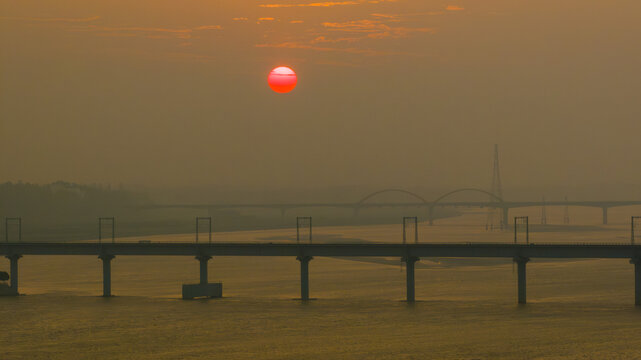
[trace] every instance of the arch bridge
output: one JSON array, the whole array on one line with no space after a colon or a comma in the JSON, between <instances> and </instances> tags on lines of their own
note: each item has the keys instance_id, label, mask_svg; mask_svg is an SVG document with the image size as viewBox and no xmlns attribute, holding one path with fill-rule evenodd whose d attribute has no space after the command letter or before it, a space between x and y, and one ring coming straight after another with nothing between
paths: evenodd
<instances>
[{"instance_id":1,"label":"arch bridge","mask_svg":"<svg viewBox=\"0 0 641 360\"><path fill-rule=\"evenodd\" d=\"M434 218L433 214L433 210L435 206L439 205L443 199L460 192L476 192L485 194L490 196L494 200L498 203L496 207L502 208L502 219L500 224L501 228L507 227L508 221L508 210L503 199L495 194L482 189L474 188L461 188L446 193L440 196L430 204L429 211L429 224L433 225Z\"/></svg>"},{"instance_id":2,"label":"arch bridge","mask_svg":"<svg viewBox=\"0 0 641 360\"><path fill-rule=\"evenodd\" d=\"M441 195L433 201L429 201L423 197L411 191L399 188L388 188L370 193L354 203L347 202L337 203L238 203L216 204L154 204L135 207L141 209L170 208L199 208L206 209L211 212L222 209L279 209L284 219L286 210L298 208L352 208L356 215L360 209L374 207L423 207L429 210L429 221L432 225L434 221L433 211L436 206L445 207L486 207L502 209L502 226L508 225L508 213L510 208L545 206L571 206L594 207L602 209L603 215L603 225L608 223L608 209L612 207L641 205L641 200L633 200L623 201L615 200L579 201L507 201L493 193L477 188L463 188L454 190ZM368 203L367 200L384 193L401 193L409 195L418 200L417 202L388 202ZM459 192L475 192L488 195L491 199L484 201L471 201L447 202L443 201L448 197Z\"/></svg>"}]
</instances>

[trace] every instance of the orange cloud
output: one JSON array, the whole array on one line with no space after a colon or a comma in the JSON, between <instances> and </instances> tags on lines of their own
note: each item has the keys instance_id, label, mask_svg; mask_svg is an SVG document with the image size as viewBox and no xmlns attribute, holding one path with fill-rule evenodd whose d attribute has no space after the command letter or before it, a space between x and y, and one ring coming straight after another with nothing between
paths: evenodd
<instances>
[{"instance_id":1,"label":"orange cloud","mask_svg":"<svg viewBox=\"0 0 641 360\"><path fill-rule=\"evenodd\" d=\"M291 21L290 22L290 23L295 24L303 23L303 21L301 20L293 20Z\"/></svg>"},{"instance_id":2,"label":"orange cloud","mask_svg":"<svg viewBox=\"0 0 641 360\"><path fill-rule=\"evenodd\" d=\"M329 7L336 6L355 5L362 4L366 3L375 4L386 2L395 2L399 0L358 0L356 1L352 0L347 1L330 1L310 3L286 4L260 4L259 7L270 8L279 8L302 7Z\"/></svg>"},{"instance_id":3,"label":"orange cloud","mask_svg":"<svg viewBox=\"0 0 641 360\"><path fill-rule=\"evenodd\" d=\"M249 19L246 17L235 17L233 18L232 19L232 20L237 21L246 21Z\"/></svg>"},{"instance_id":4,"label":"orange cloud","mask_svg":"<svg viewBox=\"0 0 641 360\"><path fill-rule=\"evenodd\" d=\"M257 19L259 20L257 21L272 21L276 19L272 17L262 17Z\"/></svg>"},{"instance_id":5,"label":"orange cloud","mask_svg":"<svg viewBox=\"0 0 641 360\"><path fill-rule=\"evenodd\" d=\"M326 22L322 23L322 25L332 31L338 31L356 33L367 33L366 37L372 39L395 38L400 38L409 36L411 33L422 32L429 32L433 33L435 29L429 28L414 28L391 26L384 23L378 20L357 20L338 23Z\"/></svg>"},{"instance_id":6,"label":"orange cloud","mask_svg":"<svg viewBox=\"0 0 641 360\"><path fill-rule=\"evenodd\" d=\"M194 30L222 30L222 26L218 25L206 25L204 26L200 26L193 29Z\"/></svg>"},{"instance_id":7,"label":"orange cloud","mask_svg":"<svg viewBox=\"0 0 641 360\"><path fill-rule=\"evenodd\" d=\"M328 2L307 3L295 4L262 4L258 6L268 8L277 8L298 7L329 7L333 6L352 5L356 5L360 3L355 1L349 1L333 2Z\"/></svg>"},{"instance_id":8,"label":"orange cloud","mask_svg":"<svg viewBox=\"0 0 641 360\"><path fill-rule=\"evenodd\" d=\"M448 5L445 9L449 11L460 11L464 10L464 8L459 6L453 5Z\"/></svg>"},{"instance_id":9,"label":"orange cloud","mask_svg":"<svg viewBox=\"0 0 641 360\"><path fill-rule=\"evenodd\" d=\"M360 39L355 37L347 38L343 38L329 39L324 36L318 36L310 42L311 44L322 43L329 43L350 42L354 42L359 40Z\"/></svg>"},{"instance_id":10,"label":"orange cloud","mask_svg":"<svg viewBox=\"0 0 641 360\"><path fill-rule=\"evenodd\" d=\"M386 25L377 20L366 20L356 20L344 22L323 22L322 25L327 28L330 28L334 30L346 31L355 32L371 32L376 31L377 28L386 28Z\"/></svg>"}]
</instances>

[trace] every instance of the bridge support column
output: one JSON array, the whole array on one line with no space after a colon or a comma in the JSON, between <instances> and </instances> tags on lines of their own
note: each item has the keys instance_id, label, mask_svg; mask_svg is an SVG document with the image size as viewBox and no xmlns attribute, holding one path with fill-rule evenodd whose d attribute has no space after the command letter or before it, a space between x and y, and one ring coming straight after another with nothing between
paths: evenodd
<instances>
[{"instance_id":1,"label":"bridge support column","mask_svg":"<svg viewBox=\"0 0 641 360\"><path fill-rule=\"evenodd\" d=\"M208 282L208 261L213 257L206 255L200 255L195 257L197 258L195 259L199 260L200 264L200 284L207 284Z\"/></svg>"},{"instance_id":2,"label":"bridge support column","mask_svg":"<svg viewBox=\"0 0 641 360\"><path fill-rule=\"evenodd\" d=\"M301 300L309 300L309 262L314 258L310 256L298 256L297 259L300 263L300 279L301 291L300 289L301 296Z\"/></svg>"},{"instance_id":3,"label":"bridge support column","mask_svg":"<svg viewBox=\"0 0 641 360\"><path fill-rule=\"evenodd\" d=\"M508 218L509 212L509 208L505 207L502 210L502 220L501 229L507 231L509 228L509 216Z\"/></svg>"},{"instance_id":4,"label":"bridge support column","mask_svg":"<svg viewBox=\"0 0 641 360\"><path fill-rule=\"evenodd\" d=\"M100 255L98 258L102 260L103 270L103 297L111 297L111 261L116 257L113 255Z\"/></svg>"},{"instance_id":5,"label":"bridge support column","mask_svg":"<svg viewBox=\"0 0 641 360\"><path fill-rule=\"evenodd\" d=\"M415 302L415 263L421 259L417 258L419 257L407 256L402 259L406 264L406 298L407 302Z\"/></svg>"},{"instance_id":6,"label":"bridge support column","mask_svg":"<svg viewBox=\"0 0 641 360\"><path fill-rule=\"evenodd\" d=\"M10 286L15 295L19 295L18 280L18 260L23 256L18 254L12 254L14 255L9 255L5 257L10 260Z\"/></svg>"},{"instance_id":7,"label":"bridge support column","mask_svg":"<svg viewBox=\"0 0 641 360\"><path fill-rule=\"evenodd\" d=\"M637 257L630 260L630 264L634 264L635 280L635 305L637 306L641 306L641 258Z\"/></svg>"},{"instance_id":8,"label":"bridge support column","mask_svg":"<svg viewBox=\"0 0 641 360\"><path fill-rule=\"evenodd\" d=\"M526 304L527 300L526 295L526 264L531 259L524 257L519 257L521 256L513 258L517 265L518 289L518 304Z\"/></svg>"},{"instance_id":9,"label":"bridge support column","mask_svg":"<svg viewBox=\"0 0 641 360\"><path fill-rule=\"evenodd\" d=\"M608 207L602 207L602 223L603 225L607 225L608 223Z\"/></svg>"}]
</instances>

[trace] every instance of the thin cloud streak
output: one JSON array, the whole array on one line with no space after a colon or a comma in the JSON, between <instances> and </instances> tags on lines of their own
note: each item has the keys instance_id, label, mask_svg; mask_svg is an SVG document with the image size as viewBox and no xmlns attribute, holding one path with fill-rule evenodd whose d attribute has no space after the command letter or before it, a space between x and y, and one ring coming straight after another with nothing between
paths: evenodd
<instances>
[{"instance_id":1,"label":"thin cloud streak","mask_svg":"<svg viewBox=\"0 0 641 360\"><path fill-rule=\"evenodd\" d=\"M447 12L441 10L437 11L416 12L408 13L387 14L383 13L373 13L369 15L379 19L384 19L387 21L401 21L406 19L404 18L410 18L420 16L434 16L443 15Z\"/></svg>"},{"instance_id":2,"label":"thin cloud streak","mask_svg":"<svg viewBox=\"0 0 641 360\"><path fill-rule=\"evenodd\" d=\"M348 1L332 1L309 3L287 4L260 4L259 7L268 8L280 8L303 7L323 7L344 6L366 4L377 4L385 2L395 2L398 0L363 0L355 1L352 0Z\"/></svg>"},{"instance_id":3,"label":"thin cloud streak","mask_svg":"<svg viewBox=\"0 0 641 360\"><path fill-rule=\"evenodd\" d=\"M30 17L0 17L0 20L19 21L45 22L52 22L75 23L81 23L92 22L101 18L98 16L91 16L93 17L81 18L52 18Z\"/></svg>"},{"instance_id":4,"label":"thin cloud streak","mask_svg":"<svg viewBox=\"0 0 641 360\"><path fill-rule=\"evenodd\" d=\"M83 32L96 32L100 36L133 37L137 37L137 36L154 39L170 39L174 38L181 39L190 39L194 31L218 30L222 30L222 26L218 25L205 25L192 28L181 28L177 29L173 28L135 27L113 27L103 26L90 25L86 26L80 26L70 29L70 31Z\"/></svg>"},{"instance_id":5,"label":"thin cloud streak","mask_svg":"<svg viewBox=\"0 0 641 360\"><path fill-rule=\"evenodd\" d=\"M222 30L222 26L218 25L206 25L204 26L200 26L192 29L195 30Z\"/></svg>"},{"instance_id":6,"label":"thin cloud streak","mask_svg":"<svg viewBox=\"0 0 641 360\"><path fill-rule=\"evenodd\" d=\"M310 42L311 44L322 43L330 43L351 42L355 42L360 40L362 39L357 37L345 38L341 38L331 39L327 38L324 36L318 36Z\"/></svg>"},{"instance_id":7,"label":"thin cloud streak","mask_svg":"<svg viewBox=\"0 0 641 360\"><path fill-rule=\"evenodd\" d=\"M309 44L294 42L283 42L285 43L271 44L258 44L254 47L263 48L276 48L299 49L329 52L340 52L373 56L376 55L390 55L395 53L379 51L370 49L348 48L340 48L322 47L314 46Z\"/></svg>"},{"instance_id":8,"label":"thin cloud streak","mask_svg":"<svg viewBox=\"0 0 641 360\"><path fill-rule=\"evenodd\" d=\"M268 8L280 8L301 7L329 7L336 6L353 5L357 5L361 2L351 1L343 1L341 2L321 2L313 3L291 4L260 4L259 7Z\"/></svg>"},{"instance_id":9,"label":"thin cloud streak","mask_svg":"<svg viewBox=\"0 0 641 360\"><path fill-rule=\"evenodd\" d=\"M426 27L422 28L397 27L388 25L378 20L365 20L356 20L344 22L325 22L321 24L330 31L337 31L355 33L367 33L368 38L382 39L383 38L400 38L409 36L412 33L422 32L423 33L434 33L435 29Z\"/></svg>"}]
</instances>

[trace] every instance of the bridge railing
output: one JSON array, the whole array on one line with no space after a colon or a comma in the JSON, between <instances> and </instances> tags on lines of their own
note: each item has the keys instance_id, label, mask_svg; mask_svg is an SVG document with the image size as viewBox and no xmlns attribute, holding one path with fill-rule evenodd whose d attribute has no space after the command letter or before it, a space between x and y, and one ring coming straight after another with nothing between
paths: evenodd
<instances>
[{"instance_id":1,"label":"bridge railing","mask_svg":"<svg viewBox=\"0 0 641 360\"><path fill-rule=\"evenodd\" d=\"M577 238L583 243L626 243L636 244L641 242L641 216L632 216L629 226L619 228L592 226L582 228L578 225L530 225L526 217L514 217L517 224L521 218L526 222L522 226L526 226L523 232L515 232L512 239L509 232L493 233L482 230L482 224L475 228L468 226L458 226L428 227L426 222L417 217L412 216L400 218L396 225L369 227L317 227L313 233L314 243L406 243L469 242L493 242L506 243L516 241L525 242L567 243L572 236L570 231L581 231L581 238ZM125 232L116 228L116 217L100 217L98 221L98 229L93 236L82 230L84 234L76 233L77 229L72 227L67 233L57 229L62 235L69 237L58 236L54 241L111 243L130 242L148 243L159 242L214 243L213 219L209 217L197 217L195 229L188 226L173 233L152 235L135 235L134 232L153 231L144 229L132 231L132 223L126 223ZM270 229L258 231L242 231L216 232L216 242L293 243L312 243L312 226L311 217L297 217L296 227ZM29 228L24 236L21 218L5 218L5 242L34 241ZM123 233L132 235L122 236ZM123 222L118 221L121 227Z\"/></svg>"}]
</instances>

